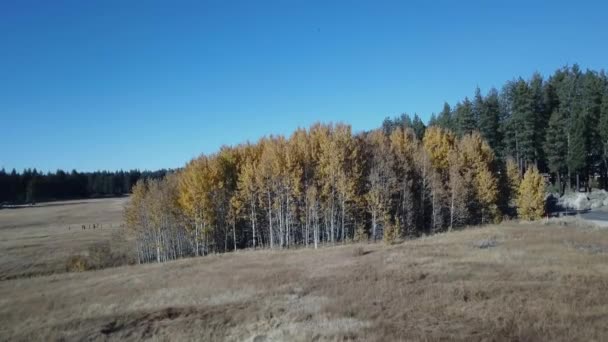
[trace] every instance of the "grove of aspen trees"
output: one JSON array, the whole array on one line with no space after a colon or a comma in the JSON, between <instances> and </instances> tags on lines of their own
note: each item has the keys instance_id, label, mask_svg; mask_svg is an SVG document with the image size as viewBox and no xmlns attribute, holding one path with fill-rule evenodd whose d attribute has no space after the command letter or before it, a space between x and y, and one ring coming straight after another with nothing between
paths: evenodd
<instances>
[{"instance_id":1,"label":"grove of aspen trees","mask_svg":"<svg viewBox=\"0 0 608 342\"><path fill-rule=\"evenodd\" d=\"M528 81L521 78L506 83L501 90L490 89L484 97L478 88L472 101L466 98L451 108L447 103L438 115L432 114L427 127L417 115L412 119L406 114L394 119L386 118L379 129L354 133L348 124L315 124L307 129L299 128L289 136L267 136L256 142L224 147L212 155L202 155L161 179L142 180L133 186L131 199L124 210L129 232L136 237L138 262L160 262L187 256L197 256L249 248L317 248L322 245L383 240L387 243L467 226L500 222L503 218L538 219L545 214L546 184L555 193L606 187L608 176L608 78L604 72L582 71L575 65L562 68L546 79L536 72Z\"/></svg>"}]
</instances>

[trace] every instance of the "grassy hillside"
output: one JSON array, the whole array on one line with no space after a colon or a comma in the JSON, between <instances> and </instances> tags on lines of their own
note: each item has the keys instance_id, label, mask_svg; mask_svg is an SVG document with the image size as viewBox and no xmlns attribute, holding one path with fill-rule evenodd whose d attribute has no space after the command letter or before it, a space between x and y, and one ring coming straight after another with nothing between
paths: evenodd
<instances>
[{"instance_id":1,"label":"grassy hillside","mask_svg":"<svg viewBox=\"0 0 608 342\"><path fill-rule=\"evenodd\" d=\"M298 341L351 339L370 341L406 340L544 340L549 341L604 340L608 333L608 231L559 225L538 225L511 223L444 234L391 246L365 244L322 248L318 250L248 251L156 264L131 266L80 273L66 273L26 279L0 281L0 340L137 340L151 338L158 340Z\"/></svg>"}]
</instances>

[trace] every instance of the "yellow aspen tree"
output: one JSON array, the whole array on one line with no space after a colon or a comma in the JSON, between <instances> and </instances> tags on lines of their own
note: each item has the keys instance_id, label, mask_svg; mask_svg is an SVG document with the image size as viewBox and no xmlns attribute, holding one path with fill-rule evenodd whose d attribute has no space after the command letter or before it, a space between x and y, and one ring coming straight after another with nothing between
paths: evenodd
<instances>
[{"instance_id":1,"label":"yellow aspen tree","mask_svg":"<svg viewBox=\"0 0 608 342\"><path fill-rule=\"evenodd\" d=\"M336 214L338 209L337 188L337 181L339 176L341 159L342 160L341 151L338 145L338 141L335 137L335 129L333 125L326 125L323 129L319 129L316 133L319 146L319 152L317 174L321 199L324 225L327 240L333 244L336 240L337 236L336 227Z\"/></svg>"},{"instance_id":2,"label":"yellow aspen tree","mask_svg":"<svg viewBox=\"0 0 608 342\"><path fill-rule=\"evenodd\" d=\"M124 217L128 231L135 239L138 263L146 262L149 261L145 252L147 246L141 245L146 242L140 238L148 227L148 210L146 201L147 193L147 186L145 180L141 179L132 187L132 193L124 209Z\"/></svg>"},{"instance_id":3,"label":"yellow aspen tree","mask_svg":"<svg viewBox=\"0 0 608 342\"><path fill-rule=\"evenodd\" d=\"M348 219L347 217L350 213L350 206L355 194L355 181L358 177L357 173L359 169L356 163L358 151L355 144L351 131L351 126L343 124L336 124L335 131L333 139L336 140L335 146L338 150L337 154L339 158L337 162L337 178L336 187L338 203L340 210L340 240L344 243L348 237L348 230L346 226Z\"/></svg>"},{"instance_id":4,"label":"yellow aspen tree","mask_svg":"<svg viewBox=\"0 0 608 342\"><path fill-rule=\"evenodd\" d=\"M545 212L545 182L542 176L536 167L534 166L528 168L519 187L519 193L517 201L518 206L517 211L520 219L531 221L542 218Z\"/></svg>"},{"instance_id":5,"label":"yellow aspen tree","mask_svg":"<svg viewBox=\"0 0 608 342\"><path fill-rule=\"evenodd\" d=\"M285 171L284 154L284 148L285 142L283 137L269 137L261 140L262 148L258 170L256 174L256 181L260 190L260 203L267 213L268 231L268 236L270 248L274 248L277 239L280 247L283 247L284 240L284 228L283 201L285 193L284 180Z\"/></svg>"},{"instance_id":6,"label":"yellow aspen tree","mask_svg":"<svg viewBox=\"0 0 608 342\"><path fill-rule=\"evenodd\" d=\"M247 213L252 231L252 245L254 249L257 247L257 242L258 238L256 229L257 215L257 205L259 196L258 185L256 181L257 167L258 169L256 157L251 150L245 158L239 174L238 183L238 195L240 202L247 205Z\"/></svg>"},{"instance_id":7,"label":"yellow aspen tree","mask_svg":"<svg viewBox=\"0 0 608 342\"><path fill-rule=\"evenodd\" d=\"M293 192L295 208L294 216L295 214L300 227L300 233L302 240L302 244L307 247L309 244L312 224L307 193L309 188L314 184L314 165L311 153L311 141L309 133L305 129L299 128L292 134L289 141L288 158L288 166L290 177L294 187Z\"/></svg>"},{"instance_id":8,"label":"yellow aspen tree","mask_svg":"<svg viewBox=\"0 0 608 342\"><path fill-rule=\"evenodd\" d=\"M239 196L235 194L230 198L230 203L228 215L228 220L232 228L233 249L236 253L237 247L237 242L236 229L239 218L243 215L244 205Z\"/></svg>"},{"instance_id":9,"label":"yellow aspen tree","mask_svg":"<svg viewBox=\"0 0 608 342\"><path fill-rule=\"evenodd\" d=\"M506 161L506 180L508 184L508 195L511 203L517 200L521 179L519 171L519 167L516 161L512 157L508 157Z\"/></svg>"},{"instance_id":10,"label":"yellow aspen tree","mask_svg":"<svg viewBox=\"0 0 608 342\"><path fill-rule=\"evenodd\" d=\"M152 179L148 181L148 192L147 196L149 215L149 219L150 227L149 231L151 235L153 243L153 247L155 250L156 261L159 263L166 260L164 256L165 252L165 246L163 242L163 231L165 228L166 216L165 205L168 201L163 190L163 180Z\"/></svg>"},{"instance_id":11,"label":"yellow aspen tree","mask_svg":"<svg viewBox=\"0 0 608 342\"><path fill-rule=\"evenodd\" d=\"M468 222L470 214L469 207L474 192L472 184L473 175L471 171L464 166L464 161L456 145L450 152L448 158L449 162L448 183L450 215L449 220L449 231L455 227L464 225Z\"/></svg>"},{"instance_id":12,"label":"yellow aspen tree","mask_svg":"<svg viewBox=\"0 0 608 342\"><path fill-rule=\"evenodd\" d=\"M415 233L416 213L416 207L414 183L416 178L415 169L415 162L416 152L419 142L414 131L410 128L403 128L399 127L392 131L390 138L392 155L395 159L395 170L398 183L397 185L399 194L399 209L400 223L403 227L403 231L408 235L412 235Z\"/></svg>"},{"instance_id":13,"label":"yellow aspen tree","mask_svg":"<svg viewBox=\"0 0 608 342\"><path fill-rule=\"evenodd\" d=\"M441 175L449 168L448 155L455 142L455 138L452 132L436 126L430 126L425 132L423 140L423 146L430 159L432 165Z\"/></svg>"},{"instance_id":14,"label":"yellow aspen tree","mask_svg":"<svg viewBox=\"0 0 608 342\"><path fill-rule=\"evenodd\" d=\"M474 214L480 218L476 223L483 223L492 222L499 220L500 216L498 212L498 180L496 176L492 171L494 159L494 154L491 148L488 144L478 132L472 132L463 136L458 145L462 161L464 167L472 172L473 182L475 193L475 200L478 206L478 212Z\"/></svg>"},{"instance_id":15,"label":"yellow aspen tree","mask_svg":"<svg viewBox=\"0 0 608 342\"><path fill-rule=\"evenodd\" d=\"M461 138L460 145L461 154L466 164L472 166L473 168L480 169L486 166L490 166L494 161L495 156L493 151L487 142L483 138L480 133L476 131L465 135Z\"/></svg>"},{"instance_id":16,"label":"yellow aspen tree","mask_svg":"<svg viewBox=\"0 0 608 342\"><path fill-rule=\"evenodd\" d=\"M134 233L144 225L146 212L145 203L145 199L147 191L145 180L141 179L132 187L132 192L128 202L125 206L124 211L124 216L127 228L128 228Z\"/></svg>"},{"instance_id":17,"label":"yellow aspen tree","mask_svg":"<svg viewBox=\"0 0 608 342\"><path fill-rule=\"evenodd\" d=\"M367 138L371 155L369 157L369 172L367 180L367 192L365 196L371 218L371 238L375 241L380 235L379 228L390 224L390 222L385 222L391 207L391 198L392 192L395 187L396 178L394 173L393 160L390 150L390 142L382 130L374 130L368 134Z\"/></svg>"},{"instance_id":18,"label":"yellow aspen tree","mask_svg":"<svg viewBox=\"0 0 608 342\"><path fill-rule=\"evenodd\" d=\"M299 204L302 198L302 181L304 166L304 155L296 143L296 139L293 134L286 142L284 149L284 158L283 183L284 191L283 200L285 223L285 243L288 248L295 243L296 237L299 234L298 229L300 221L298 218L299 210Z\"/></svg>"},{"instance_id":19,"label":"yellow aspen tree","mask_svg":"<svg viewBox=\"0 0 608 342\"><path fill-rule=\"evenodd\" d=\"M198 158L191 161L180 174L179 181L179 195L178 200L185 213L193 224L195 252L196 257L200 254L200 244L203 240L201 235L207 232L208 219L206 215L209 211L210 203L209 193L210 187L208 164L208 158L203 155Z\"/></svg>"},{"instance_id":20,"label":"yellow aspen tree","mask_svg":"<svg viewBox=\"0 0 608 342\"><path fill-rule=\"evenodd\" d=\"M487 166L482 166L477 171L475 179L475 183L477 190L477 199L480 204L481 214L481 222L482 224L496 220L500 217L497 214L497 201L498 195L497 180Z\"/></svg>"}]
</instances>

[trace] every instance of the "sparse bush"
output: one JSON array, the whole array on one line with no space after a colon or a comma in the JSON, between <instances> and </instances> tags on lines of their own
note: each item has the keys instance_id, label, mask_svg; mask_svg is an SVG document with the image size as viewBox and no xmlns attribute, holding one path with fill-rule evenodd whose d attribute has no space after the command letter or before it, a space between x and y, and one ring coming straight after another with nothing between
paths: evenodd
<instances>
[{"instance_id":1,"label":"sparse bush","mask_svg":"<svg viewBox=\"0 0 608 342\"><path fill-rule=\"evenodd\" d=\"M88 259L89 263L88 265L90 269L99 269L111 267L116 267L129 264L133 264L135 261L130 252L130 249L126 240L121 236L115 234L110 241L104 241L96 243L90 246L88 250Z\"/></svg>"},{"instance_id":2,"label":"sparse bush","mask_svg":"<svg viewBox=\"0 0 608 342\"><path fill-rule=\"evenodd\" d=\"M357 246L353 251L353 256L356 256L354 257L365 255L366 253L363 247L361 246Z\"/></svg>"},{"instance_id":3,"label":"sparse bush","mask_svg":"<svg viewBox=\"0 0 608 342\"><path fill-rule=\"evenodd\" d=\"M369 237L365 228L365 226L363 223L359 223L356 230L354 234L353 241L358 242L363 242L368 241Z\"/></svg>"},{"instance_id":4,"label":"sparse bush","mask_svg":"<svg viewBox=\"0 0 608 342\"><path fill-rule=\"evenodd\" d=\"M394 243L400 236L400 224L399 219L396 220L398 221L394 224L388 220L386 220L386 222L384 226L384 230L383 239L385 243L389 245Z\"/></svg>"},{"instance_id":5,"label":"sparse bush","mask_svg":"<svg viewBox=\"0 0 608 342\"><path fill-rule=\"evenodd\" d=\"M108 267L111 262L112 257L112 253L109 241L102 241L89 246L88 251L88 255L89 267L93 269L98 269Z\"/></svg>"},{"instance_id":6,"label":"sparse bush","mask_svg":"<svg viewBox=\"0 0 608 342\"><path fill-rule=\"evenodd\" d=\"M89 264L86 257L81 255L75 255L69 257L66 263L66 271L69 272L81 272L85 271L89 268Z\"/></svg>"}]
</instances>

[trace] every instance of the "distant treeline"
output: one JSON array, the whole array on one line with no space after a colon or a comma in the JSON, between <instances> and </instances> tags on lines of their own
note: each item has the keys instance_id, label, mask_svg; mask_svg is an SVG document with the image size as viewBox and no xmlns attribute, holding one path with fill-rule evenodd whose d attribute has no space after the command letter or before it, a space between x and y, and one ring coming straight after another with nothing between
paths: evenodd
<instances>
[{"instance_id":1,"label":"distant treeline","mask_svg":"<svg viewBox=\"0 0 608 342\"><path fill-rule=\"evenodd\" d=\"M132 185L141 179L152 179L163 178L168 170L148 171L135 170L111 172L107 171L85 172L78 172L74 170L70 172L59 170L55 172L43 173L33 169L26 169L20 173L13 169L10 173L1 168L0 173L0 203L10 203L14 204L31 203L42 201L115 196L130 193Z\"/></svg>"}]
</instances>

